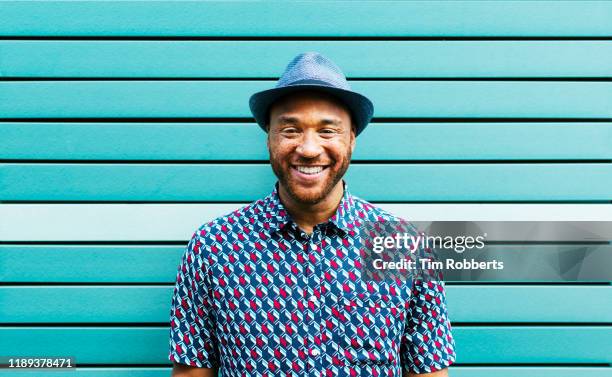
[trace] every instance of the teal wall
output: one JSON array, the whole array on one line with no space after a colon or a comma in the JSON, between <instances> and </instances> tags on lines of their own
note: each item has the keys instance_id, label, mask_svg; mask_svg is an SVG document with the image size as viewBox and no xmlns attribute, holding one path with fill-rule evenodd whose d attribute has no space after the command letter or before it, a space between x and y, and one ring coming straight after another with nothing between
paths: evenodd
<instances>
[{"instance_id":1,"label":"teal wall","mask_svg":"<svg viewBox=\"0 0 612 377\"><path fill-rule=\"evenodd\" d=\"M0 1L0 356L75 356L79 369L75 372L0 372L0 376L153 377L169 376L168 347L169 307L176 269L189 237L200 224L271 191L274 180L267 159L264 135L249 116L249 94L272 86L291 58L302 51L317 50L341 65L353 88L373 99L376 118L360 137L347 180L354 194L383 205L410 220L612 220L612 2L579 1L285 2L81 1ZM458 348L458 364L450 369L452 376L588 376L612 376L612 287L610 282L575 283L523 282L464 284L448 282L449 309Z\"/></svg>"}]
</instances>

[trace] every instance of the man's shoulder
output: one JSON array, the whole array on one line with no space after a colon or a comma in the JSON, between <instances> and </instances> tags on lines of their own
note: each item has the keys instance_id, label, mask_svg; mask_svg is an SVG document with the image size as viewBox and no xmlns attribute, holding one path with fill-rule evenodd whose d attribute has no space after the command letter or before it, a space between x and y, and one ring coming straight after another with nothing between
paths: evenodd
<instances>
[{"instance_id":1,"label":"man's shoulder","mask_svg":"<svg viewBox=\"0 0 612 377\"><path fill-rule=\"evenodd\" d=\"M372 223L377 223L384 222L388 223L396 228L412 234L417 234L421 232L411 221L367 201L359 197L353 195L354 207L357 214L362 221L366 221Z\"/></svg>"},{"instance_id":2,"label":"man's shoulder","mask_svg":"<svg viewBox=\"0 0 612 377\"><path fill-rule=\"evenodd\" d=\"M263 199L259 199L250 203L237 208L200 225L196 230L197 235L204 239L209 239L213 236L221 234L230 235L233 233L244 232L245 230L254 228L258 220L257 217L262 211ZM212 237L214 238L218 240L218 237Z\"/></svg>"},{"instance_id":3,"label":"man's shoulder","mask_svg":"<svg viewBox=\"0 0 612 377\"><path fill-rule=\"evenodd\" d=\"M355 210L359 217L367 221L396 221L400 222L405 220L399 216L372 203L358 196L352 195Z\"/></svg>"}]
</instances>

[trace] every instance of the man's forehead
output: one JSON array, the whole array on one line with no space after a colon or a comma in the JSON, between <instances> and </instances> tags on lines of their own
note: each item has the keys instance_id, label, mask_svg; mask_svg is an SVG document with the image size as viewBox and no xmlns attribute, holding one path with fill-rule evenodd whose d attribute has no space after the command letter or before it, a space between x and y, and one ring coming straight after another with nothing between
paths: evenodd
<instances>
[{"instance_id":1,"label":"man's forehead","mask_svg":"<svg viewBox=\"0 0 612 377\"><path fill-rule=\"evenodd\" d=\"M350 118L350 111L346 105L340 100L330 94L318 91L305 90L289 94L282 97L273 103L269 109L269 114L275 113L276 120L283 120L293 122L299 122L303 116L307 116L309 110L315 112L320 109L327 114L322 117L330 120L328 123L341 122L342 118L341 113L346 113ZM318 118L322 115L317 114Z\"/></svg>"},{"instance_id":2,"label":"man's forehead","mask_svg":"<svg viewBox=\"0 0 612 377\"><path fill-rule=\"evenodd\" d=\"M280 123L299 124L302 120L302 114L296 113L282 113L275 118ZM319 124L328 125L340 125L343 123L341 118L334 116L326 115L319 118L318 121Z\"/></svg>"},{"instance_id":3,"label":"man's forehead","mask_svg":"<svg viewBox=\"0 0 612 377\"><path fill-rule=\"evenodd\" d=\"M349 111L345 104L338 98L331 94L318 90L299 90L301 91L292 92L281 97L274 102L270 107L284 108L293 107L297 105L303 105L309 102L316 102L320 105L333 105L330 107L340 107L347 111Z\"/></svg>"}]
</instances>

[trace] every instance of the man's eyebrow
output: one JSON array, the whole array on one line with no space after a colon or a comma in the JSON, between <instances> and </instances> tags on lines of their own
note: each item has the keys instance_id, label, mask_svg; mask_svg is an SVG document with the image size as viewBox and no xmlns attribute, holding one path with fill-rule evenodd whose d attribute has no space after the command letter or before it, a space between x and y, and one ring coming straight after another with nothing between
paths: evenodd
<instances>
[{"instance_id":1,"label":"man's eyebrow","mask_svg":"<svg viewBox=\"0 0 612 377\"><path fill-rule=\"evenodd\" d=\"M299 119L297 117L284 115L281 115L277 117L278 122L281 123L286 123L297 124L299 123Z\"/></svg>"},{"instance_id":2,"label":"man's eyebrow","mask_svg":"<svg viewBox=\"0 0 612 377\"><path fill-rule=\"evenodd\" d=\"M326 125L330 125L328 124L335 125L339 125L343 122L341 120L337 119L323 118L320 123Z\"/></svg>"},{"instance_id":3,"label":"man's eyebrow","mask_svg":"<svg viewBox=\"0 0 612 377\"><path fill-rule=\"evenodd\" d=\"M278 115L277 119L279 123L286 123L297 124L300 122L298 117L287 115ZM323 118L319 123L323 125L340 125L342 122L342 120L334 118Z\"/></svg>"}]
</instances>

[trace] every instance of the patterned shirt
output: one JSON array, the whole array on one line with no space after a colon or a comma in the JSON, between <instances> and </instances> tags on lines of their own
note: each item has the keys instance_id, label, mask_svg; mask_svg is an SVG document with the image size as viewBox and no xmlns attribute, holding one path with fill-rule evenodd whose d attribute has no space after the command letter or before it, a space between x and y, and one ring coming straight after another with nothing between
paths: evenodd
<instances>
[{"instance_id":1,"label":"patterned shirt","mask_svg":"<svg viewBox=\"0 0 612 377\"><path fill-rule=\"evenodd\" d=\"M412 279L389 283L375 282L361 278L358 227L363 221L391 221L399 218L351 194L344 180L344 193L336 212L328 221L316 225L310 235L297 226L281 203L278 194L278 182L268 196L199 227L193 235L179 265L172 299L169 361L204 368L219 367L223 376L401 376L402 369L415 373L427 373L442 369L455 361L455 346L447 313L443 282Z\"/></svg>"}]
</instances>

